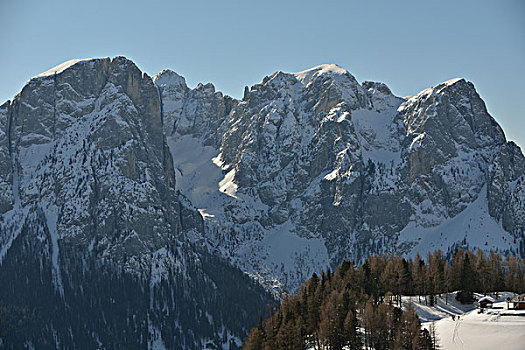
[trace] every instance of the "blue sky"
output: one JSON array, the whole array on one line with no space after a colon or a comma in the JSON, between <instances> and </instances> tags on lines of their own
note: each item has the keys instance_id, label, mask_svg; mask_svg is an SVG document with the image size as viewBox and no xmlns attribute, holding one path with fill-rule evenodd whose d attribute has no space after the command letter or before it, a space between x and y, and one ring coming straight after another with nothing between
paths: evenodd
<instances>
[{"instance_id":1,"label":"blue sky","mask_svg":"<svg viewBox=\"0 0 525 350\"><path fill-rule=\"evenodd\" d=\"M395 94L402 96L412 95L425 88L455 77L463 77L473 82L487 104L489 111L503 127L507 137L524 147L525 140L525 0L387 1L253 1L249 0L239 1L74 1L0 0L0 101L11 99L23 86L28 79L66 60L80 58L124 55L133 60L143 70L152 76L164 68L173 69L185 77L190 87L199 82L211 82L220 90L235 97L241 97L244 85L253 85L275 71L299 71L323 63L335 63L349 70L359 81L373 80L386 82Z\"/></svg>"}]
</instances>

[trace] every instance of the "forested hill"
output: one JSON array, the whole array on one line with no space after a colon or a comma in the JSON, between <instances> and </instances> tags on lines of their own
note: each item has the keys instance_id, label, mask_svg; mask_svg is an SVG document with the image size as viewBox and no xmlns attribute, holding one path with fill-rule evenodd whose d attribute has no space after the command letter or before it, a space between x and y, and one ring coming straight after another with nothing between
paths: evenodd
<instances>
[{"instance_id":1,"label":"forested hill","mask_svg":"<svg viewBox=\"0 0 525 350\"><path fill-rule=\"evenodd\" d=\"M245 350L296 349L361 349L363 345L376 349L433 349L435 340L428 330L421 329L420 320L410 304L404 309L399 308L401 295L420 295L432 306L436 295L460 289L462 297L471 297L473 292L496 292L505 290L520 293L525 291L525 261L511 256L504 257L493 252L487 255L481 249L476 252L458 250L449 262L440 250L430 254L423 260L419 255L413 260L394 255L370 256L360 267L346 261L333 272L322 272L320 277L315 274L294 294L285 298L280 306L274 310L266 321L260 320L259 326L252 329L244 345Z\"/></svg>"}]
</instances>

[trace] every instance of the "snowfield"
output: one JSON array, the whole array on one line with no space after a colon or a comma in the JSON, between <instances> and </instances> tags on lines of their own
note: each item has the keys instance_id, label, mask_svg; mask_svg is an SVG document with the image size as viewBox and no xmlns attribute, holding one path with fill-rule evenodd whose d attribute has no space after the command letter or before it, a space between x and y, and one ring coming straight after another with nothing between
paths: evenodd
<instances>
[{"instance_id":1,"label":"snowfield","mask_svg":"<svg viewBox=\"0 0 525 350\"><path fill-rule=\"evenodd\" d=\"M470 305L462 305L454 299L454 293L449 294L447 306L444 295L438 298L435 307L426 306L423 297L419 303L418 297L403 297L404 306L411 301L425 328L429 328L434 320L441 349L499 349L512 350L525 349L525 310L507 310L506 298L515 295L507 292L499 294L498 298L492 295L496 301L492 308L486 309L484 313L478 314L477 303ZM452 320L452 315L456 315L456 321ZM483 295L476 295L478 299Z\"/></svg>"}]
</instances>

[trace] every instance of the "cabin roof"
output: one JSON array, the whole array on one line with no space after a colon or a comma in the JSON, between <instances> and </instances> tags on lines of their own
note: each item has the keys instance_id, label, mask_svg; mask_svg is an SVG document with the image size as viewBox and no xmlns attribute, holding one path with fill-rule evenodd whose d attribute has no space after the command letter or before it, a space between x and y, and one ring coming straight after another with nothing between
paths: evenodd
<instances>
[{"instance_id":1,"label":"cabin roof","mask_svg":"<svg viewBox=\"0 0 525 350\"><path fill-rule=\"evenodd\" d=\"M478 302L486 301L492 303L496 302L495 301L492 297L488 296L485 296L478 300Z\"/></svg>"}]
</instances>

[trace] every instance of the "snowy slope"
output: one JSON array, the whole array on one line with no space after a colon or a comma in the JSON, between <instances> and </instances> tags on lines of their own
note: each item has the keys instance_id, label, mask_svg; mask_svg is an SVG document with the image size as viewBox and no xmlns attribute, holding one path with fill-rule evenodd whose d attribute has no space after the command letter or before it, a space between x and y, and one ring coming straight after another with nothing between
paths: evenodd
<instances>
[{"instance_id":1,"label":"snowy slope","mask_svg":"<svg viewBox=\"0 0 525 350\"><path fill-rule=\"evenodd\" d=\"M505 230L500 222L488 214L488 203L486 193L486 187L483 187L476 199L465 209L455 216L434 226L426 227L419 225L416 220L411 222L399 233L399 240L405 244L405 242L416 242L410 251L413 258L418 252L430 252L440 249L445 251L454 245L465 247L469 246L487 248L500 252L510 251L515 248L514 237ZM432 217L428 220L440 222L434 217ZM432 216L432 214L427 214L427 216Z\"/></svg>"},{"instance_id":2,"label":"snowy slope","mask_svg":"<svg viewBox=\"0 0 525 350\"><path fill-rule=\"evenodd\" d=\"M67 61L60 64L34 77L34 78L38 78L45 77L60 73L79 62L88 60L90 59L73 59L68 61Z\"/></svg>"},{"instance_id":3,"label":"snowy slope","mask_svg":"<svg viewBox=\"0 0 525 350\"><path fill-rule=\"evenodd\" d=\"M433 320L435 324L439 343L442 349L522 349L525 338L525 310L507 310L505 299L514 295L513 293L500 293L492 308L486 309L484 313L479 314L475 304L469 305L462 305L454 299L454 294L449 294L448 306L445 302L444 296L437 299L437 304L433 307L427 306L422 302L418 302L418 297L403 297L404 304L411 302L423 323L424 327L428 328ZM452 315L456 316L456 320L452 320Z\"/></svg>"},{"instance_id":4,"label":"snowy slope","mask_svg":"<svg viewBox=\"0 0 525 350\"><path fill-rule=\"evenodd\" d=\"M495 349L495 348L514 350L523 349L523 344L525 340L525 313L507 315L504 309L506 307L505 302L495 303L493 310L483 314L478 314L477 311L472 311L462 316L460 320L455 322L447 318L437 322L436 327L443 349Z\"/></svg>"}]
</instances>

